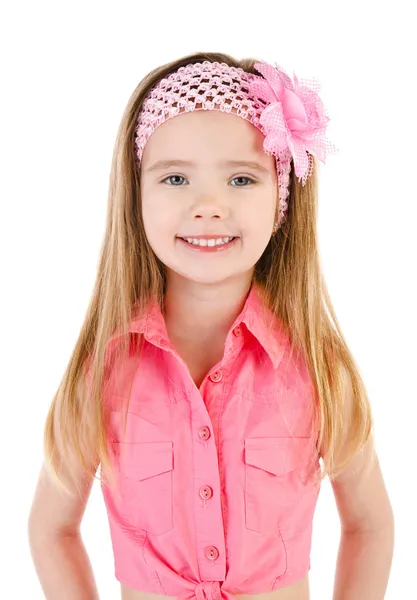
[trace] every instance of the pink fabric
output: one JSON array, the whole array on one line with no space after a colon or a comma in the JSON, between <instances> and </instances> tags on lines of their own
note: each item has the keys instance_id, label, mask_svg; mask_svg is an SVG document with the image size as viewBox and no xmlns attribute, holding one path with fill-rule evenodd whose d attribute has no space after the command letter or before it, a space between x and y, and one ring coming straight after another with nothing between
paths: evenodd
<instances>
[{"instance_id":1,"label":"pink fabric","mask_svg":"<svg viewBox=\"0 0 417 600\"><path fill-rule=\"evenodd\" d=\"M114 554L115 576L122 583L138 590L178 597L182 600L231 599L238 593L261 593L287 586L303 578L310 569L312 525L320 484L313 481L314 471L320 469L316 447L317 431L313 430L310 410L313 400L313 388L305 364L296 353L290 361L288 340L278 321L265 308L255 283L249 292L244 308L227 334L223 359L210 370L198 390L185 364L173 348L168 337L163 316L156 302L150 303L145 315L131 321L130 335L143 334L145 339L141 361L133 351L124 365L114 363L104 401L110 410L108 441L117 472L118 491L114 494L102 481L102 491L107 510ZM126 385L133 375L126 435L123 439L121 403L128 393Z\"/></svg>"},{"instance_id":2,"label":"pink fabric","mask_svg":"<svg viewBox=\"0 0 417 600\"><path fill-rule=\"evenodd\" d=\"M265 134L264 148L266 152L278 155L283 151L289 149L290 153L293 158L295 173L304 186L313 171L313 164L306 151L325 163L327 154L338 152L336 147L324 137L329 119L321 99L318 94L320 90L320 83L314 80L299 80L294 72L294 83L280 66L274 67L265 62L255 64L255 68L262 74L264 78L252 76L249 82L249 89L252 94L266 102L267 106L259 119Z\"/></svg>"}]
</instances>

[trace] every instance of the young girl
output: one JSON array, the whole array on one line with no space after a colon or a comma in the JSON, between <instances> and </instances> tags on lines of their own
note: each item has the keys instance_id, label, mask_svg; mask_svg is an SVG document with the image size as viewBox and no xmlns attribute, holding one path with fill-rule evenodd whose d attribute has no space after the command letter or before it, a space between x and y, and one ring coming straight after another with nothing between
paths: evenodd
<instances>
[{"instance_id":1,"label":"young girl","mask_svg":"<svg viewBox=\"0 0 417 600\"><path fill-rule=\"evenodd\" d=\"M279 67L249 59L239 61L226 54L198 53L177 60L150 72L136 88L126 108L118 134L112 166L107 221L95 288L78 341L46 418L44 461L29 518L29 535L33 559L46 598L96 599L98 595L91 567L78 531L98 466L110 528L115 565L123 600L225 599L308 600L312 523L321 483L326 474L331 480L343 529L334 590L334 600L383 599L393 554L393 516L372 440L372 410L361 375L343 337L320 270L317 237L318 162L336 149L324 136L328 119L314 85L292 79Z\"/></svg>"}]
</instances>

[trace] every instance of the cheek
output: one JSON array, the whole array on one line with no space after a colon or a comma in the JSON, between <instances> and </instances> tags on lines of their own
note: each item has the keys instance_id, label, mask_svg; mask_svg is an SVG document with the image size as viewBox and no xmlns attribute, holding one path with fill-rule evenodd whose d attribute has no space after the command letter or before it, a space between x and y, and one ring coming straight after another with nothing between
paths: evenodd
<instances>
[{"instance_id":1,"label":"cheek","mask_svg":"<svg viewBox=\"0 0 417 600\"><path fill-rule=\"evenodd\" d=\"M155 199L151 202L144 202L142 206L142 216L146 233L147 233L148 237L154 237L163 234L171 233L173 236L177 223L177 219L175 214L172 209L167 203L159 202Z\"/></svg>"},{"instance_id":2,"label":"cheek","mask_svg":"<svg viewBox=\"0 0 417 600\"><path fill-rule=\"evenodd\" d=\"M157 257L166 265L172 255L175 242L175 236L179 230L178 226L178 220L164 208L153 204L152 206L144 205L142 211L142 215L145 233L149 244Z\"/></svg>"},{"instance_id":3,"label":"cheek","mask_svg":"<svg viewBox=\"0 0 417 600\"><path fill-rule=\"evenodd\" d=\"M272 202L259 202L256 207L251 207L245 216L245 220L242 226L243 247L251 261L254 263L260 258L270 241L271 237L273 222L275 211L275 207Z\"/></svg>"},{"instance_id":4,"label":"cheek","mask_svg":"<svg viewBox=\"0 0 417 600\"><path fill-rule=\"evenodd\" d=\"M248 207L245 215L244 224L247 234L259 237L269 236L272 225L276 208L272 203L260 202L257 205Z\"/></svg>"}]
</instances>

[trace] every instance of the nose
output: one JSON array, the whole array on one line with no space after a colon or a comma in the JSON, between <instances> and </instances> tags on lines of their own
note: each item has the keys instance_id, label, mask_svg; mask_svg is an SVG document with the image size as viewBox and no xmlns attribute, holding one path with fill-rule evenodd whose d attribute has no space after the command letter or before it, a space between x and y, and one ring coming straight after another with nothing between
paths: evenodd
<instances>
[{"instance_id":1,"label":"nose","mask_svg":"<svg viewBox=\"0 0 417 600\"><path fill-rule=\"evenodd\" d=\"M191 215L193 220L199 219L203 219L205 221L209 221L212 219L218 219L223 220L228 218L230 210L227 205L223 202L216 200L210 199L200 200L194 204Z\"/></svg>"},{"instance_id":2,"label":"nose","mask_svg":"<svg viewBox=\"0 0 417 600\"><path fill-rule=\"evenodd\" d=\"M192 219L202 219L209 220L213 218L218 219L226 219L229 215L230 210L226 202L212 195L206 195L202 196L200 195L192 207Z\"/></svg>"}]
</instances>

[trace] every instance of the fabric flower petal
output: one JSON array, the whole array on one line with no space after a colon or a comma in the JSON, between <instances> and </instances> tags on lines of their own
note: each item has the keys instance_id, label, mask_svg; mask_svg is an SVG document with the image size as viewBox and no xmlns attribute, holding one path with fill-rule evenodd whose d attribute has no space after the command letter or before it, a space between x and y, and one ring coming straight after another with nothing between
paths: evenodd
<instances>
[{"instance_id":1,"label":"fabric flower petal","mask_svg":"<svg viewBox=\"0 0 417 600\"><path fill-rule=\"evenodd\" d=\"M306 110L301 99L292 91L286 89L284 92L281 102L282 102L283 110L287 121L291 119L297 120L306 124L308 123L308 119L307 115Z\"/></svg>"},{"instance_id":2,"label":"fabric flower petal","mask_svg":"<svg viewBox=\"0 0 417 600\"><path fill-rule=\"evenodd\" d=\"M272 66L266 63L255 63L254 68L259 71L268 82L272 89L277 99L280 100L282 95L284 91L284 86L281 80L279 72Z\"/></svg>"},{"instance_id":3,"label":"fabric flower petal","mask_svg":"<svg viewBox=\"0 0 417 600\"><path fill-rule=\"evenodd\" d=\"M293 158L295 174L300 179L302 178L305 182L305 178L308 172L309 164L309 159L303 142L294 137L289 140L289 147Z\"/></svg>"},{"instance_id":4,"label":"fabric flower petal","mask_svg":"<svg viewBox=\"0 0 417 600\"><path fill-rule=\"evenodd\" d=\"M263 126L266 137L264 141L264 148L271 152L282 152L288 148L287 138L288 132L284 117L282 111L281 103L277 102L276 103L269 105L263 112L260 119L261 125Z\"/></svg>"}]
</instances>

